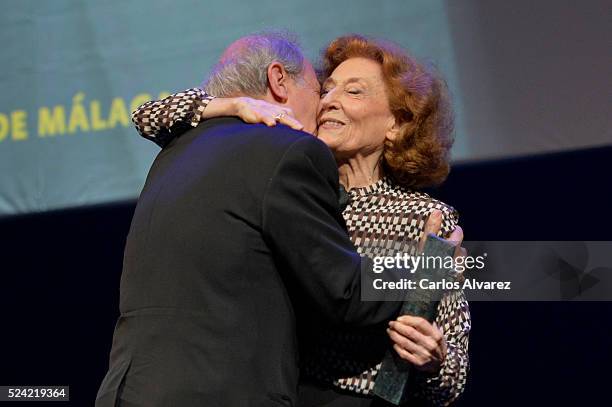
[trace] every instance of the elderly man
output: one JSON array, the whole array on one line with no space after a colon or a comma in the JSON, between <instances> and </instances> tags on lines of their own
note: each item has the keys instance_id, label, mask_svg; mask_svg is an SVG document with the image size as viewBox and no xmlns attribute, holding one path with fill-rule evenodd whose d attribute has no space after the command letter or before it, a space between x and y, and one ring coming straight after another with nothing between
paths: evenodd
<instances>
[{"instance_id":1,"label":"elderly man","mask_svg":"<svg viewBox=\"0 0 612 407\"><path fill-rule=\"evenodd\" d=\"M294 310L290 298L299 293L315 308L336 323L372 324L396 317L400 304L396 302L360 302L362 260L347 237L338 202L338 171L328 147L308 134L283 126L273 127L245 124L234 117L209 120L175 140L156 157L138 202L126 245L120 295L120 315L113 338L109 370L99 389L96 406L263 406L295 404L298 372ZM246 37L229 46L209 80L209 86L222 86L225 95L250 95L278 104L280 109L289 108L310 132L314 130L319 86L313 69L294 42L275 33Z\"/></svg>"}]
</instances>

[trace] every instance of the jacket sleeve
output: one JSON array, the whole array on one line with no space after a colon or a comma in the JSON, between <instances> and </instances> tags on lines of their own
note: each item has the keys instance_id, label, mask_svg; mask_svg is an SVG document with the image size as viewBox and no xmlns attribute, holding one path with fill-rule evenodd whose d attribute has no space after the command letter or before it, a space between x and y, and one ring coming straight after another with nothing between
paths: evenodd
<instances>
[{"instance_id":1,"label":"jacket sleeve","mask_svg":"<svg viewBox=\"0 0 612 407\"><path fill-rule=\"evenodd\" d=\"M361 290L362 276L372 276L372 262L364 257L360 257L348 236L338 203L338 174L335 160L326 146L314 138L300 138L290 146L278 164L267 186L262 205L262 224L264 237L278 260L281 268L318 310L328 317L332 322L356 325L370 325L394 318L399 310L401 295L384 302L361 301Z\"/></svg>"},{"instance_id":2,"label":"jacket sleeve","mask_svg":"<svg viewBox=\"0 0 612 407\"><path fill-rule=\"evenodd\" d=\"M132 114L132 120L138 132L142 137L150 140L163 147L168 144L171 140L199 124L202 119L202 115L208 103L213 98L200 88L192 88L184 91L173 94L159 100L151 100L138 107Z\"/></svg>"}]
</instances>

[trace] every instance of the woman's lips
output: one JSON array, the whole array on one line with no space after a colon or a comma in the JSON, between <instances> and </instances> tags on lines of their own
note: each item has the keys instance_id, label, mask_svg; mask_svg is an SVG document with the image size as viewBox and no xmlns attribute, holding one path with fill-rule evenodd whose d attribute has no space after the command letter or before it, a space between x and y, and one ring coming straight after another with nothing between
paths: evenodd
<instances>
[{"instance_id":1,"label":"woman's lips","mask_svg":"<svg viewBox=\"0 0 612 407\"><path fill-rule=\"evenodd\" d=\"M325 120L321 120L319 125L319 129L330 129L330 130L342 128L345 124L342 122L338 120L332 119L323 119Z\"/></svg>"}]
</instances>

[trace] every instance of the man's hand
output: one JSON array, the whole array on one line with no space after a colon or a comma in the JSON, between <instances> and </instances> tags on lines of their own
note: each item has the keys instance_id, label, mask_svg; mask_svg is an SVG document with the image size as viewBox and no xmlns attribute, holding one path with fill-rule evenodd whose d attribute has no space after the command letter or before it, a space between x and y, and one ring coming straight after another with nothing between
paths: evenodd
<instances>
[{"instance_id":1,"label":"man's hand","mask_svg":"<svg viewBox=\"0 0 612 407\"><path fill-rule=\"evenodd\" d=\"M442 218L442 212L439 210L434 210L430 215L425 225L424 230L418 245L418 253L423 253L428 234L432 234L437 236L441 228ZM460 245L463 240L463 231L461 227L457 225L451 234L445 239L455 247L454 258L463 257L467 255L467 250Z\"/></svg>"}]
</instances>

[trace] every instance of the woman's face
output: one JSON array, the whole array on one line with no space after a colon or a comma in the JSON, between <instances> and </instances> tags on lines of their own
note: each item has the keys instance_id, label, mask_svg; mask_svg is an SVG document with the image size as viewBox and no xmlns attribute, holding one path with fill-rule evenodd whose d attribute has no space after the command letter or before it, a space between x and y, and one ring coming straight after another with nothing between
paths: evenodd
<instances>
[{"instance_id":1,"label":"woman's face","mask_svg":"<svg viewBox=\"0 0 612 407\"><path fill-rule=\"evenodd\" d=\"M342 62L332 73L330 77L323 83L317 118L318 130L317 137L326 143L339 159L382 152L384 144L386 138L392 139L396 134L394 118L390 110L381 67L377 62L365 58L355 57Z\"/></svg>"}]
</instances>

